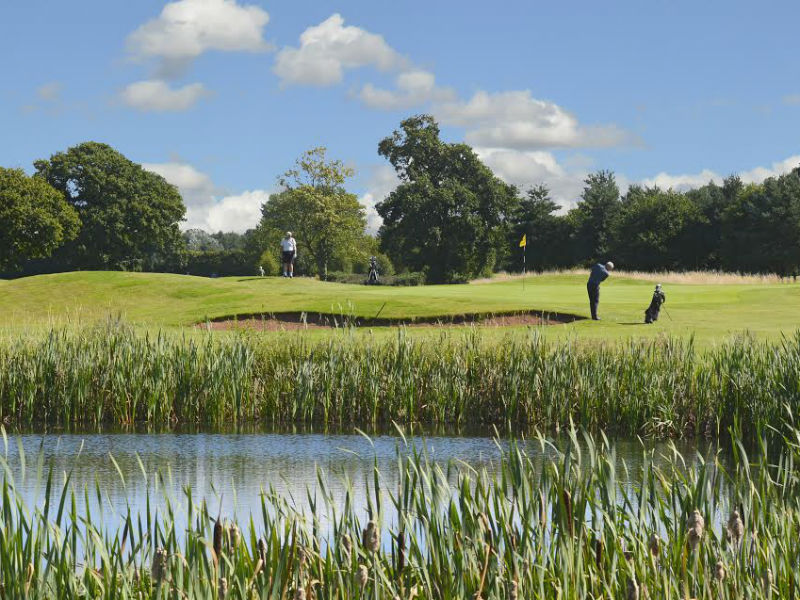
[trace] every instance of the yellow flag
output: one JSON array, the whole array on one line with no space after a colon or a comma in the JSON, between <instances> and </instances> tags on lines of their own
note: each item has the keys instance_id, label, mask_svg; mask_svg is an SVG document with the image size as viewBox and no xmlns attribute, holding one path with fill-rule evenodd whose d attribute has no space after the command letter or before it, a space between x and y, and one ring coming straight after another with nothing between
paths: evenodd
<instances>
[{"instance_id":1,"label":"yellow flag","mask_svg":"<svg viewBox=\"0 0 800 600\"><path fill-rule=\"evenodd\" d=\"M526 234L524 234L519 244L519 247L526 247L527 243L526 238Z\"/></svg>"}]
</instances>

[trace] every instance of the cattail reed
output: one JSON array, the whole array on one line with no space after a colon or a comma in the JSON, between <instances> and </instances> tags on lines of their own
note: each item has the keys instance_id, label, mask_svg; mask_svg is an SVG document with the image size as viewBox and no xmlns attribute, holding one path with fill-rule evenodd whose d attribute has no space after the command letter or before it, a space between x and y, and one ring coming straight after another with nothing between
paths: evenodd
<instances>
[{"instance_id":1,"label":"cattail reed","mask_svg":"<svg viewBox=\"0 0 800 600\"><path fill-rule=\"evenodd\" d=\"M227 597L228 591L228 583L226 577L220 577L218 583L218 596L219 600L223 600Z\"/></svg>"},{"instance_id":2,"label":"cattail reed","mask_svg":"<svg viewBox=\"0 0 800 600\"><path fill-rule=\"evenodd\" d=\"M727 531L730 538L736 546L739 544L743 536L744 530L744 525L741 519L738 511L734 510L730 516L727 525Z\"/></svg>"},{"instance_id":3,"label":"cattail reed","mask_svg":"<svg viewBox=\"0 0 800 600\"><path fill-rule=\"evenodd\" d=\"M714 574L717 581L721 582L725 580L726 576L726 570L724 565L722 561L718 561L715 566Z\"/></svg>"},{"instance_id":4,"label":"cattail reed","mask_svg":"<svg viewBox=\"0 0 800 600\"><path fill-rule=\"evenodd\" d=\"M359 565L356 574L356 580L360 588L363 589L366 585L368 581L369 577L369 572L367 566L363 565Z\"/></svg>"},{"instance_id":5,"label":"cattail reed","mask_svg":"<svg viewBox=\"0 0 800 600\"><path fill-rule=\"evenodd\" d=\"M220 517L218 517L215 522L213 533L213 550L217 559L218 560L221 555L222 551L223 539L223 526Z\"/></svg>"},{"instance_id":6,"label":"cattail reed","mask_svg":"<svg viewBox=\"0 0 800 600\"><path fill-rule=\"evenodd\" d=\"M374 521L370 520L362 533L362 547L369 552L373 553L379 551L380 543L379 536L377 527Z\"/></svg>"},{"instance_id":7,"label":"cattail reed","mask_svg":"<svg viewBox=\"0 0 800 600\"><path fill-rule=\"evenodd\" d=\"M694 509L690 515L688 522L688 531L687 535L689 544L691 549L695 550L702 540L705 528L705 522L703 517L697 509Z\"/></svg>"},{"instance_id":8,"label":"cattail reed","mask_svg":"<svg viewBox=\"0 0 800 600\"><path fill-rule=\"evenodd\" d=\"M168 559L167 551L162 548L157 548L154 554L151 569L151 579L156 586L160 586L166 575Z\"/></svg>"},{"instance_id":9,"label":"cattail reed","mask_svg":"<svg viewBox=\"0 0 800 600\"><path fill-rule=\"evenodd\" d=\"M648 546L651 554L654 558L658 558L660 552L661 542L660 538L656 533L652 533L649 539Z\"/></svg>"}]
</instances>

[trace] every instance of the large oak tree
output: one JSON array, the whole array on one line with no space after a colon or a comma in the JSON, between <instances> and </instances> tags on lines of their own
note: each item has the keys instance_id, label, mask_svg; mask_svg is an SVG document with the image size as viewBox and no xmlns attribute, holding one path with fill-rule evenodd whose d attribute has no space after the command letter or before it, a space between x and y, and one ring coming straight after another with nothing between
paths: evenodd
<instances>
[{"instance_id":1,"label":"large oak tree","mask_svg":"<svg viewBox=\"0 0 800 600\"><path fill-rule=\"evenodd\" d=\"M95 269L155 270L173 265L185 246L178 227L185 214L185 206L177 188L158 175L131 161L109 145L93 142L87 142L55 154L48 159L34 162L38 175L63 194L67 201L78 213L81 223L80 233L75 240L65 245L56 255L62 268Z\"/></svg>"}]
</instances>

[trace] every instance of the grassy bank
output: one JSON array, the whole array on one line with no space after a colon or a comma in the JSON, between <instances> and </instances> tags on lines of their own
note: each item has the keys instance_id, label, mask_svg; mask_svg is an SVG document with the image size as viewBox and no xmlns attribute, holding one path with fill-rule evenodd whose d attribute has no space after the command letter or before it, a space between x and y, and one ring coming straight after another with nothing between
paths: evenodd
<instances>
[{"instance_id":1,"label":"grassy bank","mask_svg":"<svg viewBox=\"0 0 800 600\"><path fill-rule=\"evenodd\" d=\"M216 426L240 423L359 425L399 423L486 425L523 429L565 427L571 422L588 429L654 437L722 435L732 428L750 439L762 428L782 422L785 406L800 414L800 333L775 343L740 337L701 353L688 340L668 339L603 345L547 340L534 331L509 337L505 343L487 343L478 331L441 333L438 337L419 339L398 332L394 337L373 339L341 332L333 339L312 342L299 335L286 336L279 342L256 335L183 339L174 335L143 335L123 325L110 323L84 332L54 331L41 340L22 340L0 344L0 419L9 424L27 427L146 423L153 426L184 424Z\"/></svg>"},{"instance_id":2,"label":"grassy bank","mask_svg":"<svg viewBox=\"0 0 800 600\"><path fill-rule=\"evenodd\" d=\"M104 511L89 511L90 494L101 500L102 490L71 490L69 480L61 487L52 471L40 487L51 500L36 508L27 505L14 486L9 466L1 461L3 510L0 514L0 589L4 598L192 598L449 599L680 598L795 598L799 576L797 539L800 532L799 431L794 430L775 464L762 458L750 463L737 444L735 469L674 454L658 469L647 454L636 472L616 472L613 449L588 440L579 451L576 437L563 453L548 448L548 461L538 461L513 446L492 474L453 463L446 470L417 455L399 456L399 480L385 483L377 469L367 487L367 508L358 508L351 487L342 501L327 491L323 472L309 511L299 511L292 499L264 492L261 513L237 522L216 514L187 488L183 499L166 499L167 510L150 512L159 503L148 486L147 511L143 515L123 506L112 507L123 523L117 530L104 525ZM158 475L145 474L155 487Z\"/></svg>"},{"instance_id":3,"label":"grassy bank","mask_svg":"<svg viewBox=\"0 0 800 600\"><path fill-rule=\"evenodd\" d=\"M0 298L0 336L19 336L66 325L83 326L105 320L111 315L150 330L185 328L209 319L258 313L313 312L369 318L376 316L398 319L534 310L588 316L584 273L557 273L527 277L524 290L520 278L497 278L482 284L388 288L328 283L308 279L256 278L229 278L215 279L165 274L103 272L77 272L25 278L2 283ZM782 333L800 329L800 284L782 283L771 279L697 274L678 276L615 273L601 288L601 323L584 321L544 328L543 336L564 338L572 336L601 340L623 340L662 335L683 336L694 335L698 343L710 345L738 332L748 331L761 338L778 339ZM643 326L643 312L650 300L653 284L663 278L667 297L666 312L654 326ZM329 332L309 332L309 337L325 337ZM429 334L421 328L413 333L422 337Z\"/></svg>"}]
</instances>

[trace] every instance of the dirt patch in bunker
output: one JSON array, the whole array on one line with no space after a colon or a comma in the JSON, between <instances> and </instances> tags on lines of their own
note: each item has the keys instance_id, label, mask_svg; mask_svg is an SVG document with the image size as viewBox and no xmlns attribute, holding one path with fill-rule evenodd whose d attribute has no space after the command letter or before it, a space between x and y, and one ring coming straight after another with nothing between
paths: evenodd
<instances>
[{"instance_id":1,"label":"dirt patch in bunker","mask_svg":"<svg viewBox=\"0 0 800 600\"><path fill-rule=\"evenodd\" d=\"M388 327L448 327L468 325L477 325L491 327L526 326L545 326L569 323L585 318L575 315L531 310L508 313L483 313L429 317L418 317L413 319L367 318L317 313L291 312L241 315L216 318L196 325L196 327L217 330L244 329L262 331L281 331L285 330Z\"/></svg>"}]
</instances>

